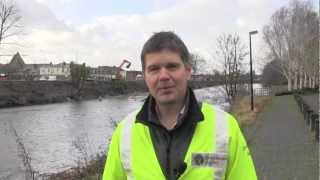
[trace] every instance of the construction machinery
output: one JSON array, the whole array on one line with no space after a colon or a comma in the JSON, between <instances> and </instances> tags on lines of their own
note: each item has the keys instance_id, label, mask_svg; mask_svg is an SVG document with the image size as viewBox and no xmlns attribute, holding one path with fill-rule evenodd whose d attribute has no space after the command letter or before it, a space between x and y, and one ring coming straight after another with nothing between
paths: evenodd
<instances>
[{"instance_id":1,"label":"construction machinery","mask_svg":"<svg viewBox=\"0 0 320 180\"><path fill-rule=\"evenodd\" d=\"M128 69L131 65L131 62L125 59L124 58L122 62L117 68L116 66L116 70L115 77L111 80L124 80L125 78L122 74L121 76L121 71L123 66L126 64L128 65L124 66Z\"/></svg>"}]
</instances>

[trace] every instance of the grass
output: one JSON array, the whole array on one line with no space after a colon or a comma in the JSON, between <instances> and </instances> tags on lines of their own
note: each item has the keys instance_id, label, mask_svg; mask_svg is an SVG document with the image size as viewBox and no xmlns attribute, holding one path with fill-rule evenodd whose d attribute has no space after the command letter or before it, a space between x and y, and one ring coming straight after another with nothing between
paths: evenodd
<instances>
[{"instance_id":1,"label":"grass","mask_svg":"<svg viewBox=\"0 0 320 180\"><path fill-rule=\"evenodd\" d=\"M76 167L69 169L65 171L54 174L50 174L47 179L50 180L97 180L101 180L105 163L105 159L106 159L105 153L101 153L103 154L99 154L94 158L85 164L80 165L80 164Z\"/></svg>"},{"instance_id":2,"label":"grass","mask_svg":"<svg viewBox=\"0 0 320 180\"><path fill-rule=\"evenodd\" d=\"M251 111L251 101L250 96L245 96L241 97L237 97L234 103L231 105L230 110L231 114L233 114L238 121L241 127L247 126L252 124L256 121L257 117L258 114L271 102L272 98L272 96L258 96L254 97L254 109L255 110Z\"/></svg>"}]
</instances>

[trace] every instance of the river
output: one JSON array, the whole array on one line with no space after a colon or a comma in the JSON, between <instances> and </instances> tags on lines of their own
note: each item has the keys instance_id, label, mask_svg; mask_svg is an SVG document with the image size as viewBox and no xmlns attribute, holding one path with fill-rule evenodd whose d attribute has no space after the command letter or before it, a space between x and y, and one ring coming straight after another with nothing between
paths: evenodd
<instances>
[{"instance_id":1,"label":"river","mask_svg":"<svg viewBox=\"0 0 320 180\"><path fill-rule=\"evenodd\" d=\"M79 160L99 152L103 152L107 148L108 140L113 132L114 122L121 120L128 113L134 110L141 104L147 95L147 93L128 96L106 97L100 100L93 100L78 102L70 102L54 104L19 107L0 109L0 179L7 177L11 179L20 179L24 168L22 163L22 159L19 155L18 150L18 141L22 142L31 159L31 164L34 169L40 173L51 173L61 171L76 165ZM195 92L199 101L208 101L217 105L223 108L227 106L221 87L213 87L196 90ZM14 130L20 139L17 141ZM89 154L82 154L86 152Z\"/></svg>"}]
</instances>

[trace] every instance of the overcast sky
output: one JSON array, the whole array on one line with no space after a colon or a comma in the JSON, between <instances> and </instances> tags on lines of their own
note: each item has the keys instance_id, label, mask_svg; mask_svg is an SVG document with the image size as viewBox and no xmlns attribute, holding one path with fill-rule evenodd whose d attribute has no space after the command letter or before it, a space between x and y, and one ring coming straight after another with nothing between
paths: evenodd
<instances>
[{"instance_id":1,"label":"overcast sky","mask_svg":"<svg viewBox=\"0 0 320 180\"><path fill-rule=\"evenodd\" d=\"M19 0L15 0L22 18L23 35L6 40L10 43L18 41L20 45L11 45L1 46L0 54L13 54L19 51L26 63L54 63L75 61L79 63L84 62L90 66L109 65L119 65L124 58L132 62L132 69L140 70L140 52L144 42L154 32L170 30L176 32L184 41L191 52L197 52L207 59L210 69L219 67L219 60L215 57L216 37L222 33L237 33L241 36L244 43L248 44L248 32L252 30L259 30L258 34L253 37L253 51L256 69L258 70L262 60L264 48L262 37L262 29L268 22L272 14L281 7L288 4L288 0L134 0ZM10 58L1 56L0 63L8 63Z\"/></svg>"}]
</instances>

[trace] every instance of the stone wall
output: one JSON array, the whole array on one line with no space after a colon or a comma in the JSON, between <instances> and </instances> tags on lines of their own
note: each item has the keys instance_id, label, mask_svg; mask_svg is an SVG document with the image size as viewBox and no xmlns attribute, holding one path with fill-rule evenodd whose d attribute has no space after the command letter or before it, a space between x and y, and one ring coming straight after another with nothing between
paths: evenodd
<instances>
[{"instance_id":1,"label":"stone wall","mask_svg":"<svg viewBox=\"0 0 320 180\"><path fill-rule=\"evenodd\" d=\"M126 94L134 92L142 92L147 91L144 81L114 81L104 82L88 81L84 83L82 90L81 90L79 94L77 89L73 87L70 81L0 81L0 107L7 107L24 105L41 104L60 102L68 101L74 99L78 100L81 99L92 99L105 96L106 95L117 95ZM190 82L190 86L196 89L198 88L207 87L215 85L214 83L206 81L207 82Z\"/></svg>"}]
</instances>

